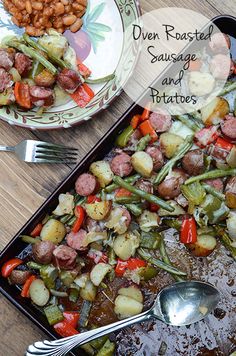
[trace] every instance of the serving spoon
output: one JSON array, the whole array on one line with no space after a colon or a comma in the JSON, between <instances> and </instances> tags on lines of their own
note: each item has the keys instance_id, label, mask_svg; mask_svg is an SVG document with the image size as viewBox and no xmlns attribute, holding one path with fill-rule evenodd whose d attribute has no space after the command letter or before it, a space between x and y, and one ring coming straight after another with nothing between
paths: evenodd
<instances>
[{"instance_id":1,"label":"serving spoon","mask_svg":"<svg viewBox=\"0 0 236 356\"><path fill-rule=\"evenodd\" d=\"M75 347L86 343L110 333L129 326L135 323L139 323L151 319L157 319L169 325L180 326L188 325L200 321L215 308L220 299L220 292L214 287L207 283L199 281L188 281L184 282L179 282L165 288L160 291L152 308L142 313L120 321L95 329L79 334L53 341L48 341L46 340L37 342L29 346L25 355L30 356L42 355L45 356L62 356L66 354Z\"/></svg>"}]
</instances>

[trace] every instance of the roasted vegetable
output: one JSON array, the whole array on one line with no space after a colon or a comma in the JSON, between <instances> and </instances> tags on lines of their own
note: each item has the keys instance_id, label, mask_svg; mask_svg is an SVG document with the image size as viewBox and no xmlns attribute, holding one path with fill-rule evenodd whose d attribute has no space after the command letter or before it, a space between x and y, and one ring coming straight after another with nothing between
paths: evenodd
<instances>
[{"instance_id":1,"label":"roasted vegetable","mask_svg":"<svg viewBox=\"0 0 236 356\"><path fill-rule=\"evenodd\" d=\"M46 287L44 283L41 279L35 279L31 284L29 290L30 297L33 302L34 303L38 306L44 306L48 303L50 296L49 290Z\"/></svg>"},{"instance_id":2,"label":"roasted vegetable","mask_svg":"<svg viewBox=\"0 0 236 356\"><path fill-rule=\"evenodd\" d=\"M118 295L115 300L115 305L114 310L117 315L119 319L124 319L131 316L141 313L143 308L143 304L132 297L122 295Z\"/></svg>"},{"instance_id":3,"label":"roasted vegetable","mask_svg":"<svg viewBox=\"0 0 236 356\"><path fill-rule=\"evenodd\" d=\"M157 213L153 212L151 212L148 210L144 210L140 217L139 218L139 225L141 230L147 232L154 228L159 226L158 221L158 217Z\"/></svg>"},{"instance_id":4,"label":"roasted vegetable","mask_svg":"<svg viewBox=\"0 0 236 356\"><path fill-rule=\"evenodd\" d=\"M136 250L139 246L140 242L140 237L139 235L132 232L128 232L128 233L122 235L118 235L115 239L114 241L113 248L117 256L121 258L123 260L127 260L132 256L134 255Z\"/></svg>"},{"instance_id":5,"label":"roasted vegetable","mask_svg":"<svg viewBox=\"0 0 236 356\"><path fill-rule=\"evenodd\" d=\"M193 255L197 257L205 257L212 253L216 246L217 243L216 238L210 235L199 235L198 234L196 243L192 244L188 244L186 245Z\"/></svg>"},{"instance_id":6,"label":"roasted vegetable","mask_svg":"<svg viewBox=\"0 0 236 356\"><path fill-rule=\"evenodd\" d=\"M109 201L103 201L99 202L95 202L91 204L85 204L85 208L87 215L91 218L95 220L104 220L108 215L110 211L111 206L111 202Z\"/></svg>"},{"instance_id":7,"label":"roasted vegetable","mask_svg":"<svg viewBox=\"0 0 236 356\"><path fill-rule=\"evenodd\" d=\"M153 170L153 161L150 155L143 151L138 151L133 154L131 158L131 162L133 167L138 173L144 177L150 177Z\"/></svg>"},{"instance_id":8,"label":"roasted vegetable","mask_svg":"<svg viewBox=\"0 0 236 356\"><path fill-rule=\"evenodd\" d=\"M95 161L97 162L93 162L90 166L90 170L93 175L97 177L102 188L106 187L108 184L112 182L113 177L113 173L111 170L109 163L106 161Z\"/></svg>"},{"instance_id":9,"label":"roasted vegetable","mask_svg":"<svg viewBox=\"0 0 236 356\"><path fill-rule=\"evenodd\" d=\"M205 125L208 126L215 125L219 123L229 112L229 105L226 99L225 99L221 97L215 97L211 102L201 109L202 120Z\"/></svg>"},{"instance_id":10,"label":"roasted vegetable","mask_svg":"<svg viewBox=\"0 0 236 356\"><path fill-rule=\"evenodd\" d=\"M193 212L194 208L196 205L200 205L203 201L206 195L205 191L201 184L198 182L194 182L194 183L187 185L188 186L184 185L181 186L181 190L183 194L186 198L187 199L189 204L188 209L188 211L191 215Z\"/></svg>"},{"instance_id":11,"label":"roasted vegetable","mask_svg":"<svg viewBox=\"0 0 236 356\"><path fill-rule=\"evenodd\" d=\"M97 263L99 264L95 265L91 271L90 276L91 281L95 286L99 286L102 281L105 277L107 273L111 271L112 267L108 264L104 263Z\"/></svg>"},{"instance_id":12,"label":"roasted vegetable","mask_svg":"<svg viewBox=\"0 0 236 356\"><path fill-rule=\"evenodd\" d=\"M160 144L162 149L164 153L167 158L172 158L176 153L179 148L184 141L182 137L172 133L167 132L160 135Z\"/></svg>"},{"instance_id":13,"label":"roasted vegetable","mask_svg":"<svg viewBox=\"0 0 236 356\"><path fill-rule=\"evenodd\" d=\"M60 309L59 309L57 305L51 305L45 308L44 307L44 312L48 321L49 325L53 325L63 320L64 318L63 314Z\"/></svg>"},{"instance_id":14,"label":"roasted vegetable","mask_svg":"<svg viewBox=\"0 0 236 356\"><path fill-rule=\"evenodd\" d=\"M65 214L73 214L74 204L74 196L70 194L66 193L68 194L60 194L58 199L59 201L59 203L55 210L53 212L54 215L61 216Z\"/></svg>"},{"instance_id":15,"label":"roasted vegetable","mask_svg":"<svg viewBox=\"0 0 236 356\"><path fill-rule=\"evenodd\" d=\"M43 227L41 231L40 236L43 241L48 240L56 244L58 244L62 241L66 234L66 230L64 224L63 224L59 221L55 219L50 219Z\"/></svg>"},{"instance_id":16,"label":"roasted vegetable","mask_svg":"<svg viewBox=\"0 0 236 356\"><path fill-rule=\"evenodd\" d=\"M89 280L85 283L85 285L84 287L80 289L80 297L85 300L90 301L94 301L96 297L97 290L93 283Z\"/></svg>"},{"instance_id":17,"label":"roasted vegetable","mask_svg":"<svg viewBox=\"0 0 236 356\"><path fill-rule=\"evenodd\" d=\"M190 92L194 95L197 96L203 96L211 93L215 85L215 81L214 77L210 74L197 71L192 71L194 72L190 72L189 77L189 84L188 82Z\"/></svg>"},{"instance_id":18,"label":"roasted vegetable","mask_svg":"<svg viewBox=\"0 0 236 356\"><path fill-rule=\"evenodd\" d=\"M118 295L122 295L128 297L129 297L139 302L139 303L143 303L143 297L142 293L138 287L134 286L129 286L131 287L123 288L119 289L118 291Z\"/></svg>"}]
</instances>

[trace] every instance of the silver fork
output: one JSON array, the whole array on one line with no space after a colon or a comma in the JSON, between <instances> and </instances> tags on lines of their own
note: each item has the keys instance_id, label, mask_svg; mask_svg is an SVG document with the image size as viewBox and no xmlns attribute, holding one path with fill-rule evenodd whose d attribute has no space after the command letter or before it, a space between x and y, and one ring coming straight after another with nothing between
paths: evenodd
<instances>
[{"instance_id":1,"label":"silver fork","mask_svg":"<svg viewBox=\"0 0 236 356\"><path fill-rule=\"evenodd\" d=\"M5 151L14 152L20 160L27 162L38 163L53 163L74 164L76 163L77 149L73 148L41 141L31 140L25 140L14 146L4 146L0 145L0 151Z\"/></svg>"}]
</instances>

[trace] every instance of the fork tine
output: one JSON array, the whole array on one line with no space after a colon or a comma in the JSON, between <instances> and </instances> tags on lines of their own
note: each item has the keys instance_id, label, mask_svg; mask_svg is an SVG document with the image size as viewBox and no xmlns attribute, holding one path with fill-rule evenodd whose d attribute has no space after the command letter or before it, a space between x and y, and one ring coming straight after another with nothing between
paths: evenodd
<instances>
[{"instance_id":1,"label":"fork tine","mask_svg":"<svg viewBox=\"0 0 236 356\"><path fill-rule=\"evenodd\" d=\"M76 157L72 156L58 155L54 154L42 153L39 153L35 154L35 156L36 160L38 158L53 159L60 160L72 160L77 161Z\"/></svg>"},{"instance_id":2,"label":"fork tine","mask_svg":"<svg viewBox=\"0 0 236 356\"><path fill-rule=\"evenodd\" d=\"M61 145L56 144L40 141L36 144L36 148L48 148L62 150L68 149L66 150L72 150L76 151L79 149L77 148Z\"/></svg>"},{"instance_id":3,"label":"fork tine","mask_svg":"<svg viewBox=\"0 0 236 356\"><path fill-rule=\"evenodd\" d=\"M50 163L54 164L52 163L59 164L76 164L77 162L76 160L60 159L56 160L58 159L52 159L40 158L36 158L34 161L34 163Z\"/></svg>"},{"instance_id":4,"label":"fork tine","mask_svg":"<svg viewBox=\"0 0 236 356\"><path fill-rule=\"evenodd\" d=\"M41 154L41 153L46 155L46 154L50 155L63 156L68 155L77 156L78 154L77 152L69 150L57 150L56 148L56 150L44 148L36 148L35 155L40 154Z\"/></svg>"}]
</instances>

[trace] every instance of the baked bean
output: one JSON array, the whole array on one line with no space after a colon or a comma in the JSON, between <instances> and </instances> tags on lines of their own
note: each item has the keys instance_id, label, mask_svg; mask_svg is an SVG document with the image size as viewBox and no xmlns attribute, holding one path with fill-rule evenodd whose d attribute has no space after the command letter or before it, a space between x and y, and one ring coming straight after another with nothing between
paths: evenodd
<instances>
[{"instance_id":1,"label":"baked bean","mask_svg":"<svg viewBox=\"0 0 236 356\"><path fill-rule=\"evenodd\" d=\"M30 14L32 13L32 6L30 1L28 0L27 0L25 5L27 13Z\"/></svg>"},{"instance_id":2,"label":"baked bean","mask_svg":"<svg viewBox=\"0 0 236 356\"><path fill-rule=\"evenodd\" d=\"M11 19L14 24L19 27L20 27L20 24L18 20L13 16Z\"/></svg>"},{"instance_id":3,"label":"baked bean","mask_svg":"<svg viewBox=\"0 0 236 356\"><path fill-rule=\"evenodd\" d=\"M49 8L44 8L43 12L43 16L49 17L52 16L54 11L53 10L51 7L47 7Z\"/></svg>"},{"instance_id":4,"label":"baked bean","mask_svg":"<svg viewBox=\"0 0 236 356\"><path fill-rule=\"evenodd\" d=\"M42 10L43 10L43 4L40 2L32 2L32 8L39 11Z\"/></svg>"},{"instance_id":5,"label":"baked bean","mask_svg":"<svg viewBox=\"0 0 236 356\"><path fill-rule=\"evenodd\" d=\"M42 36L44 32L45 31L36 28L32 26L26 26L26 33L31 36Z\"/></svg>"},{"instance_id":6,"label":"baked bean","mask_svg":"<svg viewBox=\"0 0 236 356\"><path fill-rule=\"evenodd\" d=\"M85 14L86 10L85 8L84 10L76 13L77 18L81 17Z\"/></svg>"},{"instance_id":7,"label":"baked bean","mask_svg":"<svg viewBox=\"0 0 236 356\"><path fill-rule=\"evenodd\" d=\"M69 4L69 0L62 0L60 1L64 4L62 5L66 5L65 6Z\"/></svg>"},{"instance_id":8,"label":"baked bean","mask_svg":"<svg viewBox=\"0 0 236 356\"><path fill-rule=\"evenodd\" d=\"M68 14L69 14L69 13L71 10L72 9L71 4L67 4L69 5L65 6L65 13Z\"/></svg>"},{"instance_id":9,"label":"baked bean","mask_svg":"<svg viewBox=\"0 0 236 356\"><path fill-rule=\"evenodd\" d=\"M76 16L74 15L67 15L69 16L64 16L62 20L63 20L63 24L66 26L69 26L73 24L76 20Z\"/></svg>"},{"instance_id":10,"label":"baked bean","mask_svg":"<svg viewBox=\"0 0 236 356\"><path fill-rule=\"evenodd\" d=\"M24 1L18 0L12 0L13 4L15 5L17 9L22 10L26 9L25 8L25 4Z\"/></svg>"},{"instance_id":11,"label":"baked bean","mask_svg":"<svg viewBox=\"0 0 236 356\"><path fill-rule=\"evenodd\" d=\"M83 20L80 18L78 18L70 27L70 31L74 33L78 31L81 27L83 23Z\"/></svg>"},{"instance_id":12,"label":"baked bean","mask_svg":"<svg viewBox=\"0 0 236 356\"><path fill-rule=\"evenodd\" d=\"M64 5L60 2L58 3L56 3L55 6L55 14L58 15L64 14L65 10L65 9Z\"/></svg>"},{"instance_id":13,"label":"baked bean","mask_svg":"<svg viewBox=\"0 0 236 356\"><path fill-rule=\"evenodd\" d=\"M75 0L84 7L87 7L87 0Z\"/></svg>"}]
</instances>

